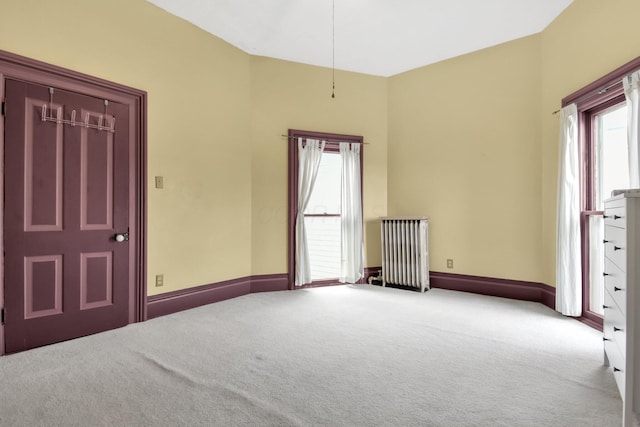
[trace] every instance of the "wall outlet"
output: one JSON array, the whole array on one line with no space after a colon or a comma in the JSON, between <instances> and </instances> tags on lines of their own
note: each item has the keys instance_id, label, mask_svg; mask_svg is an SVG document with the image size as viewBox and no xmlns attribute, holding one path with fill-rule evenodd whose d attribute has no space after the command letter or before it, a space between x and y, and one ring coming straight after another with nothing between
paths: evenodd
<instances>
[{"instance_id":1,"label":"wall outlet","mask_svg":"<svg viewBox=\"0 0 640 427\"><path fill-rule=\"evenodd\" d=\"M453 259L447 259L447 268L452 269L454 267L453 263Z\"/></svg>"},{"instance_id":2,"label":"wall outlet","mask_svg":"<svg viewBox=\"0 0 640 427\"><path fill-rule=\"evenodd\" d=\"M156 287L160 287L163 286L164 282L164 278L162 274L155 276L155 285Z\"/></svg>"},{"instance_id":3,"label":"wall outlet","mask_svg":"<svg viewBox=\"0 0 640 427\"><path fill-rule=\"evenodd\" d=\"M164 188L164 183L163 176L155 176L155 188L160 189Z\"/></svg>"}]
</instances>

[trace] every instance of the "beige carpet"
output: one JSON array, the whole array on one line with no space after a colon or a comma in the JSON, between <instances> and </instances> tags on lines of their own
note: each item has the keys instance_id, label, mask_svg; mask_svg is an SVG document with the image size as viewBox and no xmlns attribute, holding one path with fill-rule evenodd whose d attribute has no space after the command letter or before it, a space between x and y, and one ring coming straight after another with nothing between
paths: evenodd
<instances>
[{"instance_id":1,"label":"beige carpet","mask_svg":"<svg viewBox=\"0 0 640 427\"><path fill-rule=\"evenodd\" d=\"M0 426L492 426L620 426L621 403L613 377L602 365L602 344L599 332L537 304L436 289L423 293L363 285L254 294L133 325L113 331L0 358Z\"/></svg>"}]
</instances>

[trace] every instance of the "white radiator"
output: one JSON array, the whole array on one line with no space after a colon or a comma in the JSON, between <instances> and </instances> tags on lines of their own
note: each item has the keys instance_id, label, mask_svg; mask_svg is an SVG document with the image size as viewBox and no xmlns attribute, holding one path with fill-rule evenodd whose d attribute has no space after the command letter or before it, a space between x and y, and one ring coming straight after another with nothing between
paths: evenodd
<instances>
[{"instance_id":1,"label":"white radiator","mask_svg":"<svg viewBox=\"0 0 640 427\"><path fill-rule=\"evenodd\" d=\"M381 217L382 254L382 285L391 284L416 288L423 292L429 289L428 225L428 217Z\"/></svg>"}]
</instances>

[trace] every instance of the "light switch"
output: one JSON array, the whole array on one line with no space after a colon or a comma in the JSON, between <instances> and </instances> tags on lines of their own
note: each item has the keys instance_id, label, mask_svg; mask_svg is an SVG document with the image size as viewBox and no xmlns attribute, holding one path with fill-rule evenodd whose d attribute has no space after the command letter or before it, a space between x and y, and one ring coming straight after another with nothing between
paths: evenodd
<instances>
[{"instance_id":1,"label":"light switch","mask_svg":"<svg viewBox=\"0 0 640 427\"><path fill-rule=\"evenodd\" d=\"M155 179L155 188L160 189L164 188L163 176L156 176Z\"/></svg>"}]
</instances>

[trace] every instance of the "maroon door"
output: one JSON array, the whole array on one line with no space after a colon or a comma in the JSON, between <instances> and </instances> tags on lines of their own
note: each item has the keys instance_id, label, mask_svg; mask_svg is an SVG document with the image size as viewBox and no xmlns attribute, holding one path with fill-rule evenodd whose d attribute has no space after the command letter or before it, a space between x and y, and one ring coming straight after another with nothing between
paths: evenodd
<instances>
[{"instance_id":1,"label":"maroon door","mask_svg":"<svg viewBox=\"0 0 640 427\"><path fill-rule=\"evenodd\" d=\"M129 167L128 106L61 90L7 79L6 86L5 147L5 214L4 218L5 276L5 351L10 353L119 327L128 324L129 292L129 241L116 242L116 233L120 233L118 240L127 239L129 216ZM43 120L43 115L61 121Z\"/></svg>"}]
</instances>

